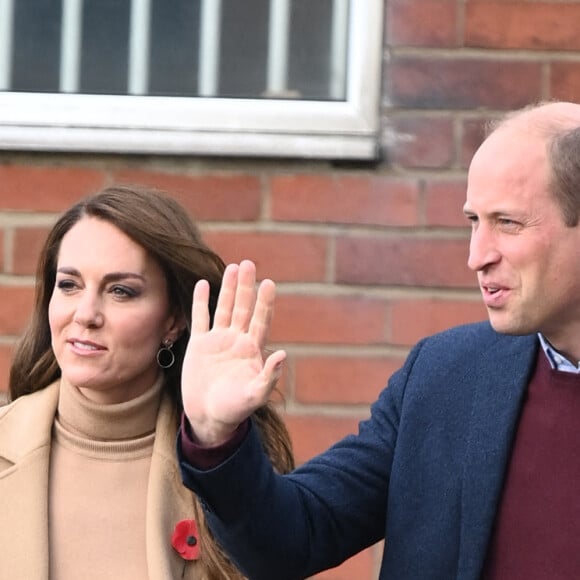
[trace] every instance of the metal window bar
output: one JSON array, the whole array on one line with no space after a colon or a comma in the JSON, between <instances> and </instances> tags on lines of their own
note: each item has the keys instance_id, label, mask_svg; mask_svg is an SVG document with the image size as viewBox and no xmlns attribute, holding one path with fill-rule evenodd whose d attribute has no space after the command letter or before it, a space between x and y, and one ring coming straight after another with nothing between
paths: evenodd
<instances>
[{"instance_id":1,"label":"metal window bar","mask_svg":"<svg viewBox=\"0 0 580 580\"><path fill-rule=\"evenodd\" d=\"M290 23L290 0L270 0L270 7L269 34L268 48L267 79L266 96L272 98L285 96L287 88Z\"/></svg>"},{"instance_id":2,"label":"metal window bar","mask_svg":"<svg viewBox=\"0 0 580 580\"><path fill-rule=\"evenodd\" d=\"M200 96L207 97L217 96L219 88L220 37L222 4L221 0L203 0L201 5L200 28L199 60L198 67L198 92Z\"/></svg>"},{"instance_id":3,"label":"metal window bar","mask_svg":"<svg viewBox=\"0 0 580 580\"><path fill-rule=\"evenodd\" d=\"M150 42L151 4L151 0L132 0L131 7L129 49L128 84L128 94L135 95L140 95L147 94L149 86L149 64Z\"/></svg>"},{"instance_id":4,"label":"metal window bar","mask_svg":"<svg viewBox=\"0 0 580 580\"><path fill-rule=\"evenodd\" d=\"M83 0L63 0L62 10L61 33L60 69L59 86L60 92L67 93L74 93L79 91L81 63L82 31Z\"/></svg>"},{"instance_id":5,"label":"metal window bar","mask_svg":"<svg viewBox=\"0 0 580 580\"><path fill-rule=\"evenodd\" d=\"M348 38L349 6L349 0L334 0L333 4L332 23L330 58L330 82L329 91L331 99L341 100L345 97L347 63L346 61Z\"/></svg>"},{"instance_id":6,"label":"metal window bar","mask_svg":"<svg viewBox=\"0 0 580 580\"><path fill-rule=\"evenodd\" d=\"M270 0L270 9L266 91L264 96L273 98L288 96L288 72L291 17L291 0ZM201 6L198 92L200 96L216 97L219 90L219 73L222 0L202 0ZM132 95L147 94L149 86L150 37L151 17L151 0L131 0L131 6L127 92ZM81 70L83 0L63 0L62 6L60 68L59 92L70 93L79 92ZM344 99L347 69L346 57L347 51L349 15L349 0L333 0L333 6L330 57L330 74L329 91L332 99ZM12 68L14 0L0 0L0 90L10 90Z\"/></svg>"},{"instance_id":7,"label":"metal window bar","mask_svg":"<svg viewBox=\"0 0 580 580\"><path fill-rule=\"evenodd\" d=\"M14 0L0 0L0 90L9 90L11 86L12 58L12 44L13 24Z\"/></svg>"}]
</instances>

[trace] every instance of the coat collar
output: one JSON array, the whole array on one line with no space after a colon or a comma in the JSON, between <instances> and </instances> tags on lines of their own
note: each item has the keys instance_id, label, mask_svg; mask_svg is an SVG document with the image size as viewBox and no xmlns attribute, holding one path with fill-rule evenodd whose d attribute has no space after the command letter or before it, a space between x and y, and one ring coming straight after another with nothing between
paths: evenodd
<instances>
[{"instance_id":1,"label":"coat collar","mask_svg":"<svg viewBox=\"0 0 580 580\"><path fill-rule=\"evenodd\" d=\"M29 580L48 580L48 495L47 488L49 469L51 433L58 402L59 387L57 382L42 390L23 397L0 409L0 511L4 525L0 526L0 543L3 553L11 556L0 559L0 578L25 578ZM151 580L164 580L168 578L194 579L197 575L197 563L186 563L171 546L171 538L175 525L181 520L194 518L194 495L182 485L175 453L175 441L178 424L177 411L167 395L162 401L157 420L156 433L151 463L147 497L146 534L148 567Z\"/></svg>"},{"instance_id":2,"label":"coat collar","mask_svg":"<svg viewBox=\"0 0 580 580\"><path fill-rule=\"evenodd\" d=\"M12 403L0 408L0 459L12 463L18 463L31 453L50 444L51 431L58 400L58 381L44 389L33 394L18 398Z\"/></svg>"},{"instance_id":3,"label":"coat collar","mask_svg":"<svg viewBox=\"0 0 580 580\"><path fill-rule=\"evenodd\" d=\"M50 435L58 400L58 384L54 383L42 391L20 398L0 410L0 511L4 523L0 528L0 544L4 553L10 556L0 558L0 578L26 578L30 580L45 580L48 576L48 492L47 487L50 450Z\"/></svg>"},{"instance_id":4,"label":"coat collar","mask_svg":"<svg viewBox=\"0 0 580 580\"><path fill-rule=\"evenodd\" d=\"M498 504L502 490L504 474L510 457L511 445L527 385L538 351L538 343L535 335L523 337L517 341L498 340L484 361L494 360L494 366L480 360L471 361L473 381L477 386L474 397L463 477L462 502L462 518L458 570L458 578L478 579L483 566Z\"/></svg>"},{"instance_id":5,"label":"coat collar","mask_svg":"<svg viewBox=\"0 0 580 580\"><path fill-rule=\"evenodd\" d=\"M183 519L195 519L193 493L183 485L178 467L176 452L176 438L179 418L170 397L166 396L162 402L158 417L148 487L146 525L147 529L147 552L148 566L151 579L182 578L194 580L197 576L197 563L187 562L172 548L171 539L176 524Z\"/></svg>"}]
</instances>

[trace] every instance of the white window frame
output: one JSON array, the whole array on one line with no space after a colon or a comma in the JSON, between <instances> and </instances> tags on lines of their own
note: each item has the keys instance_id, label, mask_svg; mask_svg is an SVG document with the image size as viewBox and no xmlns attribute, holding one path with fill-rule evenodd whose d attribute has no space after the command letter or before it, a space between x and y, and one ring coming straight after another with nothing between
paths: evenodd
<instances>
[{"instance_id":1,"label":"white window frame","mask_svg":"<svg viewBox=\"0 0 580 580\"><path fill-rule=\"evenodd\" d=\"M346 101L320 101L269 99L188 98L180 97L130 96L11 92L0 93L0 150L16 150L153 154L288 157L343 159L372 159L377 158L382 58L383 0L351 0L347 63Z\"/></svg>"}]
</instances>

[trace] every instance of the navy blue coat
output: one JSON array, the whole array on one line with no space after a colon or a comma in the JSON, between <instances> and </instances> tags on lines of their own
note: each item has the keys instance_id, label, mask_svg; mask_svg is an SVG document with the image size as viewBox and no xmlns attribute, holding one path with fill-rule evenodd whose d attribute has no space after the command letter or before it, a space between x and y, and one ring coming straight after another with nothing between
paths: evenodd
<instances>
[{"instance_id":1,"label":"navy blue coat","mask_svg":"<svg viewBox=\"0 0 580 580\"><path fill-rule=\"evenodd\" d=\"M360 423L358 434L347 437L285 477L274 473L262 451L256 432L253 428L238 451L222 465L209 471L198 471L181 459L183 482L201 497L211 529L241 569L253 580L297 580L333 566L385 537L385 544L380 579L398 580L479 579L483 565L522 399L537 356L538 340L536 336L515 337L497 334L487 322L452 329L419 342L372 406L370 419Z\"/></svg>"}]
</instances>

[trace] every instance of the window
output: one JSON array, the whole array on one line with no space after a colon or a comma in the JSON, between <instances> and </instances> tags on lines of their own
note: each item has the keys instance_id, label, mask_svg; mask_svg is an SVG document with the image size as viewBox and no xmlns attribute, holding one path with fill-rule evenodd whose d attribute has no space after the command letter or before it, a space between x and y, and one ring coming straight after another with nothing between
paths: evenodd
<instances>
[{"instance_id":1,"label":"window","mask_svg":"<svg viewBox=\"0 0 580 580\"><path fill-rule=\"evenodd\" d=\"M0 0L0 149L137 153L283 156L368 159L376 157L382 47L382 0L82 0Z\"/></svg>"}]
</instances>

